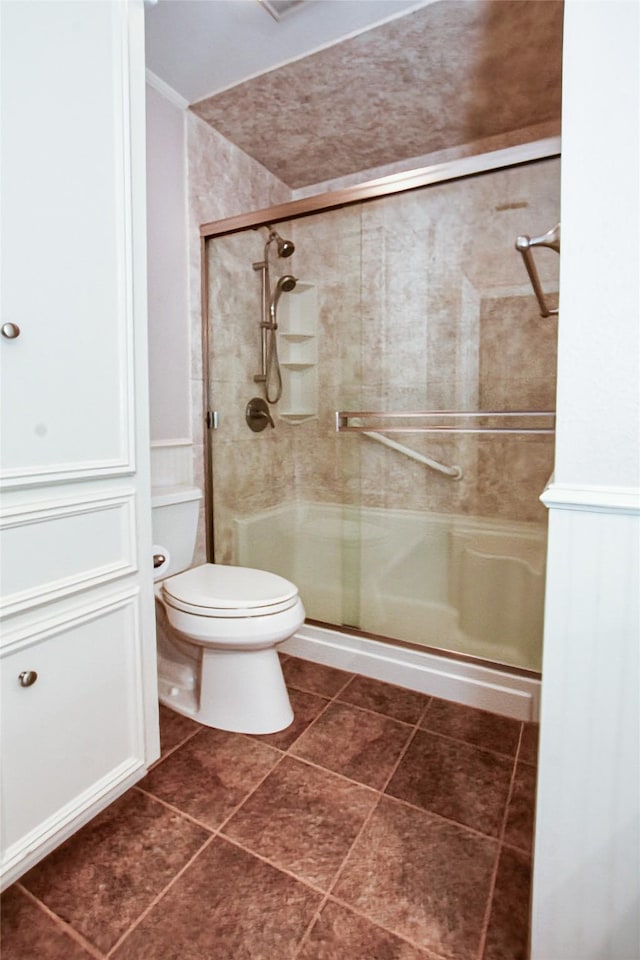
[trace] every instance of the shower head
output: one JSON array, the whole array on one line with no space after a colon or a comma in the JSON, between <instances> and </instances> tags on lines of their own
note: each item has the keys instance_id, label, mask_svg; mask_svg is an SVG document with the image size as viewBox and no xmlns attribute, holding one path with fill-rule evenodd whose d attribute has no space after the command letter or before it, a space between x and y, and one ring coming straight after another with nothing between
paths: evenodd
<instances>
[{"instance_id":1,"label":"shower head","mask_svg":"<svg viewBox=\"0 0 640 960\"><path fill-rule=\"evenodd\" d=\"M296 287L297 279L291 275L284 275L278 279L276 286L270 305L271 312L274 312L279 299L283 292L291 292Z\"/></svg>"},{"instance_id":2,"label":"shower head","mask_svg":"<svg viewBox=\"0 0 640 960\"><path fill-rule=\"evenodd\" d=\"M279 257L284 258L290 257L294 253L295 247L294 242L282 238L269 224L267 228L270 230L267 245L275 240L277 245L277 252Z\"/></svg>"},{"instance_id":3,"label":"shower head","mask_svg":"<svg viewBox=\"0 0 640 960\"><path fill-rule=\"evenodd\" d=\"M291 275L284 275L278 279L276 287L276 293L279 289L283 292L288 292L292 291L295 287L297 283L297 279Z\"/></svg>"}]
</instances>

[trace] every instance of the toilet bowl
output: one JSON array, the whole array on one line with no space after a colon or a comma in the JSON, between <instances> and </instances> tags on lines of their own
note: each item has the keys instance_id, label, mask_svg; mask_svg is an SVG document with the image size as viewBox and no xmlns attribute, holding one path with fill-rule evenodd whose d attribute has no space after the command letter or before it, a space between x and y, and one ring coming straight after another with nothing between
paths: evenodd
<instances>
[{"instance_id":1,"label":"toilet bowl","mask_svg":"<svg viewBox=\"0 0 640 960\"><path fill-rule=\"evenodd\" d=\"M235 732L265 734L284 729L292 722L293 716L276 647L295 633L305 620L304 608L295 585L276 574L251 568L212 564L204 564L172 573L175 547L181 559L177 565L183 567L187 555L176 541L186 534L184 522L172 523L169 507L180 504L181 522L186 519L184 505L196 500L196 517L200 491L186 490L153 497L155 556L162 559L157 566L155 596L164 616L158 628L158 663L159 697L163 704L206 725Z\"/></svg>"}]
</instances>

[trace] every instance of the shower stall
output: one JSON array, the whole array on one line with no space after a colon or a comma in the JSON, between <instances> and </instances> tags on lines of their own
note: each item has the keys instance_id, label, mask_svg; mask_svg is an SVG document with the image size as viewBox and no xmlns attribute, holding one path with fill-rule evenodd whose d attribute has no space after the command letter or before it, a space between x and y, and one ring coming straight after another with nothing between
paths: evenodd
<instances>
[{"instance_id":1,"label":"shower stall","mask_svg":"<svg viewBox=\"0 0 640 960\"><path fill-rule=\"evenodd\" d=\"M428 169L421 177L389 178L389 185L327 195L203 227L207 310L206 347L211 561L266 568L297 583L310 621L344 635L534 676L540 670L546 545L546 511L538 500L552 472L557 320L551 308L544 318L515 241L525 235L544 235L559 218L559 157L547 141L522 150L506 151ZM275 338L281 390L266 397L275 429L249 430L244 415L249 399L264 392L256 368L269 369L265 334ZM552 248L536 250L536 278L549 303L557 305L558 257ZM277 244L286 236L285 261L260 227L277 223ZM269 249L271 301L265 293L265 260ZM265 327L265 310L278 298Z\"/></svg>"}]
</instances>

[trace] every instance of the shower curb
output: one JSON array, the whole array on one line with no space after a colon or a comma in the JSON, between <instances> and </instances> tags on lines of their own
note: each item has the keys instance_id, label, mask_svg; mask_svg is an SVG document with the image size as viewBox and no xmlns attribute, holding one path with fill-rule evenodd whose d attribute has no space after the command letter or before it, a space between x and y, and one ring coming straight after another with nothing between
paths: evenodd
<instances>
[{"instance_id":1,"label":"shower curb","mask_svg":"<svg viewBox=\"0 0 640 960\"><path fill-rule=\"evenodd\" d=\"M438 697L524 721L538 721L541 680L474 663L466 662L449 656L400 647L364 637L359 637L306 623L296 634L279 647L280 651L318 663L349 671L429 695Z\"/></svg>"}]
</instances>

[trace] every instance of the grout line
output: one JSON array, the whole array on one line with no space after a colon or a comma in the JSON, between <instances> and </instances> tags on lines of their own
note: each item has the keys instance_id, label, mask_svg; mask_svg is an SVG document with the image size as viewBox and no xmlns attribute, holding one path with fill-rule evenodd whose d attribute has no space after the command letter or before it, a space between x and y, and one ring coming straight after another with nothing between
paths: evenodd
<instances>
[{"instance_id":1,"label":"grout line","mask_svg":"<svg viewBox=\"0 0 640 960\"><path fill-rule=\"evenodd\" d=\"M379 804L382 796L380 793L377 801L373 804L371 809L365 818L352 843L349 847L341 864L311 919L303 935L293 956L293 960L299 957L301 952L308 940L312 930L321 916L323 910L345 867L347 861L355 845Z\"/></svg>"},{"instance_id":2,"label":"grout line","mask_svg":"<svg viewBox=\"0 0 640 960\"><path fill-rule=\"evenodd\" d=\"M220 834L219 839L227 842L251 856L261 861L276 870L288 876L295 881L304 885L310 889L315 893L325 896L326 892L323 888L308 879L302 877L294 872L289 868L246 846L241 842L235 838L225 834Z\"/></svg>"},{"instance_id":3,"label":"grout line","mask_svg":"<svg viewBox=\"0 0 640 960\"><path fill-rule=\"evenodd\" d=\"M533 861L533 853L532 849L528 849L506 841L502 841L502 847L525 856L530 860Z\"/></svg>"},{"instance_id":4,"label":"grout line","mask_svg":"<svg viewBox=\"0 0 640 960\"><path fill-rule=\"evenodd\" d=\"M314 726L317 722L326 712L330 705L334 702L332 699L324 697L321 698L327 700L319 712L292 742L284 752L289 755L292 748L307 732L310 728ZM315 694L316 697L321 695ZM301 692L308 692L306 691L298 691Z\"/></svg>"},{"instance_id":5,"label":"grout line","mask_svg":"<svg viewBox=\"0 0 640 960\"><path fill-rule=\"evenodd\" d=\"M140 924L157 904L177 882L196 859L213 841L216 835L212 833L196 851L192 856L147 906L130 926L111 947L106 956L110 958L123 942Z\"/></svg>"},{"instance_id":6,"label":"grout line","mask_svg":"<svg viewBox=\"0 0 640 960\"><path fill-rule=\"evenodd\" d=\"M384 793L382 796L387 800L393 803L397 803L450 826L453 826L465 831L481 839L500 846L499 835L493 836L478 829L454 819L449 818L432 810L430 810L393 795Z\"/></svg>"},{"instance_id":7,"label":"grout line","mask_svg":"<svg viewBox=\"0 0 640 960\"><path fill-rule=\"evenodd\" d=\"M206 729L202 724L199 728L191 732L182 740L177 744L172 747L165 753L160 756L149 768L150 771L155 769L189 741Z\"/></svg>"},{"instance_id":8,"label":"grout line","mask_svg":"<svg viewBox=\"0 0 640 960\"><path fill-rule=\"evenodd\" d=\"M327 902L335 903L351 912L387 933L408 944L414 947L422 953L426 951L430 960L452 960L450 954L443 955L432 947L399 933L395 930L380 922L378 919L374 920L360 909L346 901L341 899L333 894L327 896Z\"/></svg>"},{"instance_id":9,"label":"grout line","mask_svg":"<svg viewBox=\"0 0 640 960\"><path fill-rule=\"evenodd\" d=\"M242 799L221 822L218 828L220 834L229 822L246 802L250 799L265 781L281 764L286 755L285 753L281 752L281 755L273 766L267 772Z\"/></svg>"},{"instance_id":10,"label":"grout line","mask_svg":"<svg viewBox=\"0 0 640 960\"><path fill-rule=\"evenodd\" d=\"M474 743L446 733L426 727L419 728L423 733L436 736L454 743L482 751L508 760L515 761L517 756L518 746L513 753L508 753Z\"/></svg>"},{"instance_id":11,"label":"grout line","mask_svg":"<svg viewBox=\"0 0 640 960\"><path fill-rule=\"evenodd\" d=\"M401 725L412 728L415 726L415 723L410 721L402 720L387 713L369 708L343 700L335 699L333 702L337 705L344 706L361 711L371 716L385 719Z\"/></svg>"},{"instance_id":12,"label":"grout line","mask_svg":"<svg viewBox=\"0 0 640 960\"><path fill-rule=\"evenodd\" d=\"M513 760L513 767L499 834L496 859L490 884L488 900L481 932L477 956L477 960L483 960L492 911L498 872L500 862L510 805L513 794L517 764L517 759L523 735L523 723L521 723L518 745Z\"/></svg>"},{"instance_id":13,"label":"grout line","mask_svg":"<svg viewBox=\"0 0 640 960\"><path fill-rule=\"evenodd\" d=\"M407 742L401 751L382 788L376 791L379 799L374 804L362 823L343 859L341 864L328 888L324 897L310 921L294 955L294 960L299 956L304 946L308 941L312 930L318 921L344 870L354 848L382 801L386 787L401 761L415 735L420 717L414 726L413 733L408 737Z\"/></svg>"},{"instance_id":14,"label":"grout line","mask_svg":"<svg viewBox=\"0 0 640 960\"><path fill-rule=\"evenodd\" d=\"M202 829L206 830L210 834L214 834L218 832L218 827L213 827L196 818L184 810L174 805L148 790L138 785L134 785L133 789L137 790L160 804L167 809L183 818Z\"/></svg>"},{"instance_id":15,"label":"grout line","mask_svg":"<svg viewBox=\"0 0 640 960\"><path fill-rule=\"evenodd\" d=\"M338 778L362 789L375 793L380 792L378 788L349 777L344 774L301 756L294 754L285 754L284 756L294 761L304 764L321 772Z\"/></svg>"},{"instance_id":16,"label":"grout line","mask_svg":"<svg viewBox=\"0 0 640 960\"><path fill-rule=\"evenodd\" d=\"M330 702L335 701L341 693L345 690L348 685L356 675L354 674L348 674L348 680L333 694L323 692L298 685L290 681L287 685L287 689L293 689L297 691L326 699Z\"/></svg>"},{"instance_id":17,"label":"grout line","mask_svg":"<svg viewBox=\"0 0 640 960\"><path fill-rule=\"evenodd\" d=\"M29 900L51 920L52 920L55 926L61 930L84 949L89 955L97 960L104 960L106 954L102 952L96 947L82 934L66 921L59 917L56 913L24 886L20 881L15 884Z\"/></svg>"},{"instance_id":18,"label":"grout line","mask_svg":"<svg viewBox=\"0 0 640 960\"><path fill-rule=\"evenodd\" d=\"M405 756L419 729L417 722L414 726L413 731L409 736L395 763L392 767L380 791L382 795L386 795L385 792Z\"/></svg>"}]
</instances>

